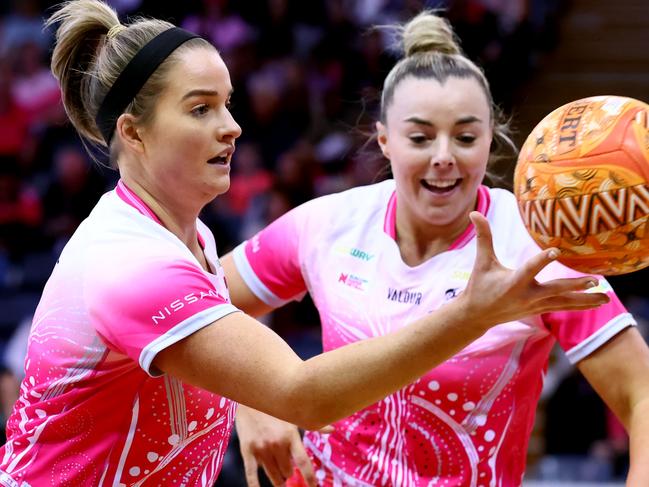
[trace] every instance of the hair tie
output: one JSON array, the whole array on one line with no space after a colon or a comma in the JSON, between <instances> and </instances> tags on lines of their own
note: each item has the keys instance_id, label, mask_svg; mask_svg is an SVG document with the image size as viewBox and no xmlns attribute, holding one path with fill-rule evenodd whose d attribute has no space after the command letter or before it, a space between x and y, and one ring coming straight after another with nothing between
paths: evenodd
<instances>
[{"instance_id":1,"label":"hair tie","mask_svg":"<svg viewBox=\"0 0 649 487\"><path fill-rule=\"evenodd\" d=\"M113 39L119 33L127 28L128 27L119 23L110 28L105 36L109 39Z\"/></svg>"}]
</instances>

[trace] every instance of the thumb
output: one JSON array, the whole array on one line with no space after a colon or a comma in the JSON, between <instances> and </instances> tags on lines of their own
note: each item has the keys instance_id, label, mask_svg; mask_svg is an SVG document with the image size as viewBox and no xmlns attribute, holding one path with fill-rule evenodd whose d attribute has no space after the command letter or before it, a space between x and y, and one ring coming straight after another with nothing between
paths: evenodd
<instances>
[{"instance_id":1,"label":"thumb","mask_svg":"<svg viewBox=\"0 0 649 487\"><path fill-rule=\"evenodd\" d=\"M477 241L477 247L476 264L483 263L487 261L496 260L496 256L493 247L493 242L492 233L487 219L483 215L476 211L473 211L468 215L475 228Z\"/></svg>"}]
</instances>

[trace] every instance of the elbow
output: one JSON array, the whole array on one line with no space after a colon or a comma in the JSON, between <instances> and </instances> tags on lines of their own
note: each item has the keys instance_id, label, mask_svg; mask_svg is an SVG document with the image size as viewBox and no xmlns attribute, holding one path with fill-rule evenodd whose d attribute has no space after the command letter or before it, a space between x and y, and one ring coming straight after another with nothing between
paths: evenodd
<instances>
[{"instance_id":1,"label":"elbow","mask_svg":"<svg viewBox=\"0 0 649 487\"><path fill-rule=\"evenodd\" d=\"M348 415L352 411L347 411L344 403L335 392L319 387L319 382L317 377L306 376L291 382L291 387L286 391L283 412L284 419L306 430L319 430Z\"/></svg>"},{"instance_id":2,"label":"elbow","mask_svg":"<svg viewBox=\"0 0 649 487\"><path fill-rule=\"evenodd\" d=\"M340 418L333 415L323 407L312 401L307 401L300 404L296 404L294 411L292 411L290 422L303 429L313 431L319 430L329 425Z\"/></svg>"},{"instance_id":3,"label":"elbow","mask_svg":"<svg viewBox=\"0 0 649 487\"><path fill-rule=\"evenodd\" d=\"M328 410L321 405L316 404L312 404L303 409L303 413L296 418L298 426L306 430L315 431L330 425L344 416L338 416L332 415L330 410Z\"/></svg>"}]
</instances>

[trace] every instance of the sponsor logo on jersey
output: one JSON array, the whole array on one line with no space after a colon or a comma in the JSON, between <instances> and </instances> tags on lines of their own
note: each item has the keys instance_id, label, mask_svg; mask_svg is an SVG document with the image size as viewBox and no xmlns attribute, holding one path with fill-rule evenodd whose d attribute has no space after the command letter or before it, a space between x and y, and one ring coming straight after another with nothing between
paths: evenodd
<instances>
[{"instance_id":1,"label":"sponsor logo on jersey","mask_svg":"<svg viewBox=\"0 0 649 487\"><path fill-rule=\"evenodd\" d=\"M256 234L250 241L251 249L253 253L255 253L259 252L260 248L260 238L259 234Z\"/></svg>"},{"instance_id":2,"label":"sponsor logo on jersey","mask_svg":"<svg viewBox=\"0 0 649 487\"><path fill-rule=\"evenodd\" d=\"M335 249L336 252L343 255L348 255L361 260L369 262L375 257L375 255L354 247L338 246Z\"/></svg>"},{"instance_id":3,"label":"sponsor logo on jersey","mask_svg":"<svg viewBox=\"0 0 649 487\"><path fill-rule=\"evenodd\" d=\"M227 300L214 290L211 289L206 292L201 291L200 293L191 293L181 298L175 300L157 311L151 318L155 325L171 316L185 307L195 303L207 297L219 298L226 302Z\"/></svg>"},{"instance_id":4,"label":"sponsor logo on jersey","mask_svg":"<svg viewBox=\"0 0 649 487\"><path fill-rule=\"evenodd\" d=\"M460 270L456 270L452 272L451 278L454 279L464 280L468 281L470 277L471 273L468 271Z\"/></svg>"},{"instance_id":5,"label":"sponsor logo on jersey","mask_svg":"<svg viewBox=\"0 0 649 487\"><path fill-rule=\"evenodd\" d=\"M450 288L445 291L444 301L449 301L454 298L461 294L462 290L463 289L457 288Z\"/></svg>"},{"instance_id":6,"label":"sponsor logo on jersey","mask_svg":"<svg viewBox=\"0 0 649 487\"><path fill-rule=\"evenodd\" d=\"M404 289L406 290L400 290L392 288L388 288L387 299L400 303L420 305L422 297L422 293L414 290Z\"/></svg>"},{"instance_id":7,"label":"sponsor logo on jersey","mask_svg":"<svg viewBox=\"0 0 649 487\"><path fill-rule=\"evenodd\" d=\"M339 277L338 282L355 289L363 291L365 290L365 287L368 282L369 281L358 276L348 273L343 273L341 272Z\"/></svg>"}]
</instances>

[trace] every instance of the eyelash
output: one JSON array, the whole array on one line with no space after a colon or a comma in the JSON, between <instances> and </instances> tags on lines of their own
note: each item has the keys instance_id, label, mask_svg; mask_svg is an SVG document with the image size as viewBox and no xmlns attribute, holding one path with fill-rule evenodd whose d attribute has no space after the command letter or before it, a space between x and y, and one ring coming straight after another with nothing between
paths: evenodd
<instances>
[{"instance_id":1,"label":"eyelash","mask_svg":"<svg viewBox=\"0 0 649 487\"><path fill-rule=\"evenodd\" d=\"M200 104L191 109L192 116L193 115L199 117L204 116L207 112L207 111L210 107L210 105L206 104ZM225 103L225 107L229 112L231 110L233 105L231 101L231 100L228 99Z\"/></svg>"},{"instance_id":2,"label":"eyelash","mask_svg":"<svg viewBox=\"0 0 649 487\"><path fill-rule=\"evenodd\" d=\"M456 137L459 142L463 144L469 144L473 143L476 139L476 137L472 135L461 135ZM428 137L421 135L415 135L409 137L411 141L415 144L421 144L427 141Z\"/></svg>"},{"instance_id":3,"label":"eyelash","mask_svg":"<svg viewBox=\"0 0 649 487\"><path fill-rule=\"evenodd\" d=\"M206 104L202 104L195 107L191 110L192 115L200 117L200 116L204 116L207 112L207 109L210 107Z\"/></svg>"},{"instance_id":4,"label":"eyelash","mask_svg":"<svg viewBox=\"0 0 649 487\"><path fill-rule=\"evenodd\" d=\"M458 137L458 139L459 141L464 144L469 144L473 143L476 139L476 137L472 135L462 135Z\"/></svg>"},{"instance_id":5,"label":"eyelash","mask_svg":"<svg viewBox=\"0 0 649 487\"><path fill-rule=\"evenodd\" d=\"M415 135L409 137L411 141L415 144L420 144L424 143L427 139L427 137L423 135Z\"/></svg>"}]
</instances>

